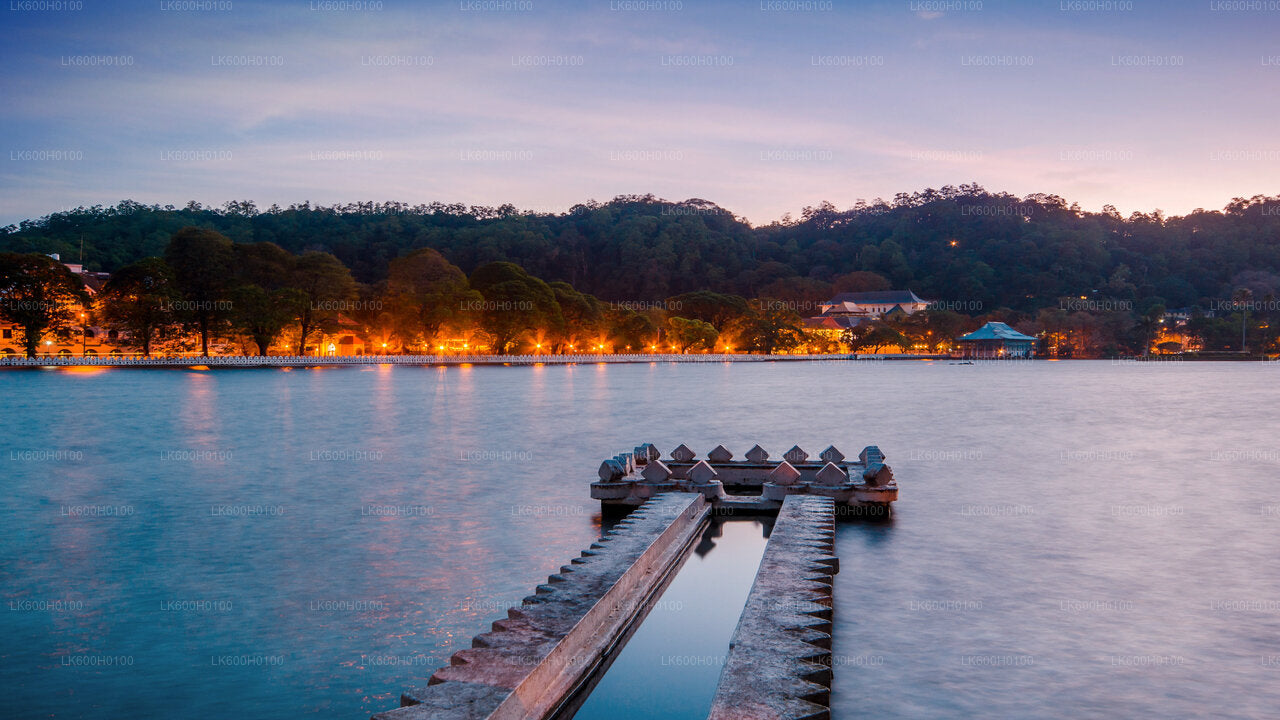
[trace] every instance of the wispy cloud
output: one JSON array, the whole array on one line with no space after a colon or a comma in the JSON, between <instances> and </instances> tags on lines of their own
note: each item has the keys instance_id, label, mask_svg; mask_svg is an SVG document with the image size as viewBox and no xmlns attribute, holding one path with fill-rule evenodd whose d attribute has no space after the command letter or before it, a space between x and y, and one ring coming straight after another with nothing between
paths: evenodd
<instances>
[{"instance_id":1,"label":"wispy cloud","mask_svg":"<svg viewBox=\"0 0 1280 720\"><path fill-rule=\"evenodd\" d=\"M905 12L903 3L819 12L767 12L714 3L672 12L627 12L537 4L533 12L479 13L397 6L378 12L315 12L305 3L236 5L226 14L93 9L76 16L17 17L14 42L1 49L5 155L0 170L0 221L9 222L74 205L130 198L162 204L252 198L261 204L362 199L447 200L559 210L590 197L639 192L712 199L760 223L828 198L838 204L931 186L975 181L1014 192L1055 192L1090 207L1179 210L1220 205L1233 195L1274 192L1274 164L1211 157L1214 149L1266 149L1270 118L1280 109L1280 69L1258 62L1271 42L1255 23L1178 13L1114 19L991 9L966 13ZM27 150L81 151L80 160L41 160ZM1219 32L1179 35L1193 21ZM1152 58L1182 58L1180 65L1150 66Z\"/></svg>"}]
</instances>

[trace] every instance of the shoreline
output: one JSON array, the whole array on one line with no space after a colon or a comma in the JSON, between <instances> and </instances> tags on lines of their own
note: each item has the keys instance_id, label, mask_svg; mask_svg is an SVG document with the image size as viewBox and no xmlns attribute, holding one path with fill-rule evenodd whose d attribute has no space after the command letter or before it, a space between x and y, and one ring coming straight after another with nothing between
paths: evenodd
<instances>
[{"instance_id":1,"label":"shoreline","mask_svg":"<svg viewBox=\"0 0 1280 720\"><path fill-rule=\"evenodd\" d=\"M811 362L843 362L944 361L960 365L1015 364L1030 362L1059 362L1071 360L1106 362L1114 364L1172 364L1214 362L1277 362L1265 356L1154 356L1146 358L964 358L945 355L817 354L789 355L717 354L577 354L573 355L378 355L321 357L289 356L138 357L0 357L0 369L83 368L144 368L209 370L227 368L280 368L347 367L393 365L415 367L450 366L526 366L549 365L669 363Z\"/></svg>"},{"instance_id":2,"label":"shoreline","mask_svg":"<svg viewBox=\"0 0 1280 720\"><path fill-rule=\"evenodd\" d=\"M230 356L145 358L137 357L18 357L0 358L0 368L95 367L216 369L221 368L333 367L381 365L421 366L516 365L627 364L660 362L679 363L765 362L780 361L858 361L857 354L789 355L708 354L686 355L673 354L629 355L604 354L598 355L573 355L447 355L377 355L322 357L298 356ZM902 356L901 360L946 359L932 356ZM864 361L874 358L863 356Z\"/></svg>"}]
</instances>

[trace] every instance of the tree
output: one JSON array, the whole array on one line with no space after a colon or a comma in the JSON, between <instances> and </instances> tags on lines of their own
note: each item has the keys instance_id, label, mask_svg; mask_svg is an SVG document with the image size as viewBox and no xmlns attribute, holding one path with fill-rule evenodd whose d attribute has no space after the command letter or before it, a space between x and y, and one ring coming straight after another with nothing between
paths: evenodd
<instances>
[{"instance_id":1,"label":"tree","mask_svg":"<svg viewBox=\"0 0 1280 720\"><path fill-rule=\"evenodd\" d=\"M290 252L271 242L237 243L233 249L235 258L234 285L228 292L232 307L228 317L233 330L247 337L256 346L258 355L269 355L269 349L293 320L296 311L304 302L300 291L289 287L295 259Z\"/></svg>"},{"instance_id":2,"label":"tree","mask_svg":"<svg viewBox=\"0 0 1280 720\"><path fill-rule=\"evenodd\" d=\"M718 293L708 290L700 290L670 297L665 302L666 308L672 313L684 318L695 319L711 324L718 331L722 331L730 321L752 314L749 302L742 296Z\"/></svg>"},{"instance_id":3,"label":"tree","mask_svg":"<svg viewBox=\"0 0 1280 720\"><path fill-rule=\"evenodd\" d=\"M871 271L860 270L844 274L834 279L832 285L834 294L845 293L868 292L890 290L892 286L889 280L883 276Z\"/></svg>"},{"instance_id":4,"label":"tree","mask_svg":"<svg viewBox=\"0 0 1280 720\"><path fill-rule=\"evenodd\" d=\"M911 343L901 332L883 323L876 323L871 325L868 331L858 337L852 346L854 350L869 348L873 352L879 352L882 347L891 346L896 346L900 348L907 348Z\"/></svg>"},{"instance_id":5,"label":"tree","mask_svg":"<svg viewBox=\"0 0 1280 720\"><path fill-rule=\"evenodd\" d=\"M444 326L459 323L466 315L464 308L472 302L480 299L480 294L470 289L466 275L436 250L429 248L423 248L391 261L389 268L386 295L388 305L393 308L396 332L406 344L420 340L429 342L438 336Z\"/></svg>"},{"instance_id":6,"label":"tree","mask_svg":"<svg viewBox=\"0 0 1280 720\"><path fill-rule=\"evenodd\" d=\"M1144 357L1149 355L1155 336L1166 310L1163 304L1156 303L1150 306L1143 315L1138 324L1143 346L1142 353Z\"/></svg>"},{"instance_id":7,"label":"tree","mask_svg":"<svg viewBox=\"0 0 1280 720\"><path fill-rule=\"evenodd\" d=\"M349 270L333 255L327 252L311 251L297 257L294 261L289 282L293 304L293 316L298 326L297 355L306 355L307 341L316 330L328 330L334 327L340 313L357 292L356 284Z\"/></svg>"},{"instance_id":8,"label":"tree","mask_svg":"<svg viewBox=\"0 0 1280 720\"><path fill-rule=\"evenodd\" d=\"M237 283L256 285L268 291L281 289L288 285L295 258L293 254L273 242L257 242L255 243L238 243L233 246L234 258L234 276Z\"/></svg>"},{"instance_id":9,"label":"tree","mask_svg":"<svg viewBox=\"0 0 1280 720\"><path fill-rule=\"evenodd\" d=\"M595 297L579 292L566 282L558 281L549 284L561 312L563 322L561 327L555 329L555 334L562 344L578 344L583 339L591 339L605 333L604 310L602 303ZM631 345L629 341L622 345Z\"/></svg>"},{"instance_id":10,"label":"tree","mask_svg":"<svg viewBox=\"0 0 1280 720\"><path fill-rule=\"evenodd\" d=\"M0 317L23 328L26 357L36 357L40 340L45 333L68 328L74 316L74 306L88 304L90 300L82 281L63 264L45 255L35 254L0 253Z\"/></svg>"},{"instance_id":11,"label":"tree","mask_svg":"<svg viewBox=\"0 0 1280 720\"><path fill-rule=\"evenodd\" d=\"M564 321L552 289L543 281L531 275L517 265L507 262L493 262L478 267L470 276L471 286L480 293L483 299L478 303L480 323L489 338L492 351L497 354L506 354L515 350L522 335L529 332L559 327Z\"/></svg>"},{"instance_id":12,"label":"tree","mask_svg":"<svg viewBox=\"0 0 1280 720\"><path fill-rule=\"evenodd\" d=\"M1241 287L1234 292L1232 298L1234 305L1240 309L1241 315L1241 330L1240 353L1247 353L1246 333L1248 313L1250 302L1253 297L1253 292L1249 288Z\"/></svg>"},{"instance_id":13,"label":"tree","mask_svg":"<svg viewBox=\"0 0 1280 720\"><path fill-rule=\"evenodd\" d=\"M234 306L230 316L231 325L235 330L248 336L257 348L257 355L269 356L269 349L293 320L295 309L307 303L300 290L289 288L284 288L269 291L256 284L242 284L233 289L230 294Z\"/></svg>"},{"instance_id":14,"label":"tree","mask_svg":"<svg viewBox=\"0 0 1280 720\"><path fill-rule=\"evenodd\" d=\"M734 327L741 346L747 350L769 354L792 349L804 342L804 336L799 315L782 303L764 300L757 311L741 319Z\"/></svg>"},{"instance_id":15,"label":"tree","mask_svg":"<svg viewBox=\"0 0 1280 720\"><path fill-rule=\"evenodd\" d=\"M110 326L125 331L131 345L141 349L144 356L150 357L154 342L164 337L176 321L174 303L180 297L172 269L160 257L142 259L112 274L103 289L100 299L103 320Z\"/></svg>"},{"instance_id":16,"label":"tree","mask_svg":"<svg viewBox=\"0 0 1280 720\"><path fill-rule=\"evenodd\" d=\"M651 351L657 348L659 341L659 327L649 315L629 308L622 307L613 309L607 312L604 321L607 328L606 332L616 347L630 347L642 351Z\"/></svg>"},{"instance_id":17,"label":"tree","mask_svg":"<svg viewBox=\"0 0 1280 720\"><path fill-rule=\"evenodd\" d=\"M718 333L713 325L704 321L674 316L667 320L668 330L668 339L682 354L692 350L701 350L714 348Z\"/></svg>"},{"instance_id":18,"label":"tree","mask_svg":"<svg viewBox=\"0 0 1280 720\"><path fill-rule=\"evenodd\" d=\"M1233 324L1229 319L1218 317L1209 317L1201 315L1190 318L1187 323L1185 329L1187 334L1191 337L1206 351L1221 351L1230 350L1235 344L1235 329Z\"/></svg>"},{"instance_id":19,"label":"tree","mask_svg":"<svg viewBox=\"0 0 1280 720\"><path fill-rule=\"evenodd\" d=\"M903 334L910 343L924 344L930 353L936 353L941 346L950 344L963 330L967 321L967 317L951 311L939 309L926 309L887 323Z\"/></svg>"},{"instance_id":20,"label":"tree","mask_svg":"<svg viewBox=\"0 0 1280 720\"><path fill-rule=\"evenodd\" d=\"M177 314L187 324L196 328L200 335L202 356L209 356L209 338L225 321L232 306L227 294L232 284L233 248L231 240L215 231L196 227L185 227L173 235L165 251L164 259L172 269L181 298Z\"/></svg>"}]
</instances>

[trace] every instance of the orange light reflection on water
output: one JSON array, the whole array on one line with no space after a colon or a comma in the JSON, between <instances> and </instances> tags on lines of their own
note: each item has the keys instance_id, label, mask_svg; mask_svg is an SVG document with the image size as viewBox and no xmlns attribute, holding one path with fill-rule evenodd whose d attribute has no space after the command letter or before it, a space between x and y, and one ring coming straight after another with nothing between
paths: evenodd
<instances>
[{"instance_id":1,"label":"orange light reflection on water","mask_svg":"<svg viewBox=\"0 0 1280 720\"><path fill-rule=\"evenodd\" d=\"M65 373L71 374L88 375L95 375L105 373L109 368L96 366L67 366L58 368L58 369Z\"/></svg>"}]
</instances>

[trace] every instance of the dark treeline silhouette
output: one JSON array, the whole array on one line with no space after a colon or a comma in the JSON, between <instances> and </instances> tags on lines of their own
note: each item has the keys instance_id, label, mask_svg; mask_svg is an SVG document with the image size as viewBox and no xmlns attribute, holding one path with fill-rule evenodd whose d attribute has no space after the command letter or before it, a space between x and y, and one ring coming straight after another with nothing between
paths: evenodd
<instances>
[{"instance_id":1,"label":"dark treeline silhouette","mask_svg":"<svg viewBox=\"0 0 1280 720\"><path fill-rule=\"evenodd\" d=\"M1109 207L1100 213L1086 212L1054 195L1013 196L963 184L857 204L843 211L828 202L804 209L802 216L754 228L728 211L702 199L671 203L651 196L620 196L607 203L587 202L560 214L521 212L509 204L496 208L445 204L359 203L328 207L301 204L259 210L251 201L230 202L221 208L149 206L127 201L113 207L81 208L4 228L0 249L15 252L59 252L66 261L83 257L86 269L112 271L143 258L162 255L172 234L187 225L213 229L240 243L269 241L293 253L320 251L335 254L360 282L373 283L386 278L389 261L419 247L433 247L466 273L493 261L511 261L546 281L563 281L605 300L656 300L701 288L744 295L822 295L838 275L871 270L924 296L1029 311L1058 304L1058 298L1098 294L1143 306L1158 302L1172 309L1229 297L1241 285L1254 285L1255 294L1280 273L1280 196L1237 199L1221 211L1197 211L1181 217L1136 213L1124 218ZM1253 270L1271 277L1237 277Z\"/></svg>"},{"instance_id":2,"label":"dark treeline silhouette","mask_svg":"<svg viewBox=\"0 0 1280 720\"><path fill-rule=\"evenodd\" d=\"M859 202L844 211L827 202L768 225L755 227L707 200L666 201L650 196L619 196L606 203L591 201L557 214L452 204L357 203L328 207L299 204L262 210L247 200L221 206L149 206L127 201L113 207L80 208L3 228L0 251L57 253L70 262L82 257L87 270L114 271L148 257L163 256L174 233L189 225L217 231L238 244L270 242L293 254L328 253L348 268L354 281L372 286L386 283L392 261L420 248L433 248L466 275L491 262L512 262L543 281L560 282L605 301L655 301L699 290L789 301L801 313L840 290L907 288L966 313L1035 323L1042 333L1071 325L1071 313L1120 310L1110 334L1128 348L1165 309L1197 308L1207 315L1228 316L1244 291L1259 322L1280 292L1280 197L1238 198L1223 209L1167 218L1159 211L1122 216L1112 207L1089 213L1055 195L1018 196L988 191L975 184L897 195L890 201ZM1231 349L1225 325L1202 332L1206 349Z\"/></svg>"}]
</instances>

